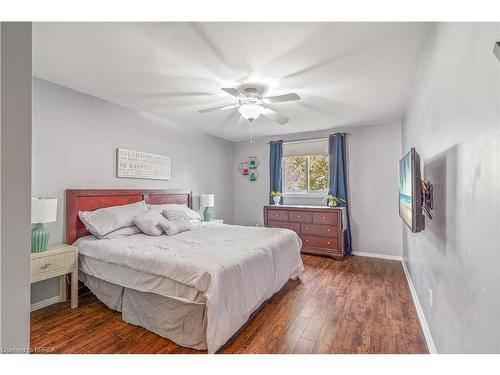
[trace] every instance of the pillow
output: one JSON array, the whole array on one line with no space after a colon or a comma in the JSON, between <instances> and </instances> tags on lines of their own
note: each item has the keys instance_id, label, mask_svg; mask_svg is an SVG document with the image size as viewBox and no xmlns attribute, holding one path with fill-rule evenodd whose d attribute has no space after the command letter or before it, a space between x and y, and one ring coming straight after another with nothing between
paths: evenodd
<instances>
[{"instance_id":1,"label":"pillow","mask_svg":"<svg viewBox=\"0 0 500 375\"><path fill-rule=\"evenodd\" d=\"M193 229L192 228L192 224L188 221L190 220L183 218L185 219L181 219L167 220L165 222L161 223L161 225L163 229L168 236L172 236L179 233Z\"/></svg>"},{"instance_id":2,"label":"pillow","mask_svg":"<svg viewBox=\"0 0 500 375\"><path fill-rule=\"evenodd\" d=\"M184 211L180 210L173 208L175 209L166 209L162 211L163 216L168 220L184 219L189 220L188 214Z\"/></svg>"},{"instance_id":3,"label":"pillow","mask_svg":"<svg viewBox=\"0 0 500 375\"><path fill-rule=\"evenodd\" d=\"M99 238L102 238L108 234L118 229L134 226L134 219L138 216L148 211L147 207L143 201L139 202L120 206L116 206L98 209L94 211L79 211L78 216L88 230L94 235Z\"/></svg>"},{"instance_id":4,"label":"pillow","mask_svg":"<svg viewBox=\"0 0 500 375\"><path fill-rule=\"evenodd\" d=\"M201 217L199 213L189 208L188 206L180 204L164 204L160 205L148 205L149 208L155 210L159 210L157 211L162 212L167 209L174 209L186 212L186 215L187 213L189 219L196 219L201 221Z\"/></svg>"},{"instance_id":5,"label":"pillow","mask_svg":"<svg viewBox=\"0 0 500 375\"><path fill-rule=\"evenodd\" d=\"M134 226L122 228L114 231L100 238L103 239L110 239L126 237L137 234L142 233L140 229L136 226L134 224Z\"/></svg>"},{"instance_id":6,"label":"pillow","mask_svg":"<svg viewBox=\"0 0 500 375\"><path fill-rule=\"evenodd\" d=\"M134 219L134 222L141 231L146 234L152 236L158 236L162 234L163 230L161 224L162 222L166 222L167 220L161 213L155 210L148 210L148 211L139 216Z\"/></svg>"}]
</instances>

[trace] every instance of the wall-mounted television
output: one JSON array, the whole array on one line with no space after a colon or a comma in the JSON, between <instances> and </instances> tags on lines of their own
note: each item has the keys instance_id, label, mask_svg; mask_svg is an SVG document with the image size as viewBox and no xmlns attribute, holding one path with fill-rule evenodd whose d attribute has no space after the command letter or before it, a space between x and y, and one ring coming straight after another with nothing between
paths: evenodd
<instances>
[{"instance_id":1,"label":"wall-mounted television","mask_svg":"<svg viewBox=\"0 0 500 375\"><path fill-rule=\"evenodd\" d=\"M420 158L414 147L399 161L399 215L413 232L419 232L425 229L425 219L422 207L423 205L422 183L420 169Z\"/></svg>"}]
</instances>

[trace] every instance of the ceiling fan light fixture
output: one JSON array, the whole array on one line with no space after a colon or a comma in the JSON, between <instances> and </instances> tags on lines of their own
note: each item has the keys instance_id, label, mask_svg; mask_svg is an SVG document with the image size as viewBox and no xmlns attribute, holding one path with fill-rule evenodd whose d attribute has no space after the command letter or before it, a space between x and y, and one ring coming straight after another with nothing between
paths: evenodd
<instances>
[{"instance_id":1,"label":"ceiling fan light fixture","mask_svg":"<svg viewBox=\"0 0 500 375\"><path fill-rule=\"evenodd\" d=\"M252 121L259 117L262 113L262 108L260 105L254 104L244 104L240 106L238 110L241 115L246 119L250 121Z\"/></svg>"}]
</instances>

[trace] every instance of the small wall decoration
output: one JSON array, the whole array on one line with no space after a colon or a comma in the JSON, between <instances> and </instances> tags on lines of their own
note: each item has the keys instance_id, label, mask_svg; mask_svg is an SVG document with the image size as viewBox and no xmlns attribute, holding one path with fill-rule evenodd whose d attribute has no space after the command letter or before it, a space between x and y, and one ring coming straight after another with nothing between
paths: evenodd
<instances>
[{"instance_id":1,"label":"small wall decoration","mask_svg":"<svg viewBox=\"0 0 500 375\"><path fill-rule=\"evenodd\" d=\"M143 152L124 149L117 149L117 154L116 158L117 162L117 178L134 178L145 179L166 180L170 180L171 176L171 158L167 156Z\"/></svg>"},{"instance_id":2,"label":"small wall decoration","mask_svg":"<svg viewBox=\"0 0 500 375\"><path fill-rule=\"evenodd\" d=\"M240 171L243 176L247 176L248 180L252 182L257 181L257 180L259 176L258 167L260 163L258 158L255 156L251 156L246 159L246 161L240 163L239 168Z\"/></svg>"}]
</instances>

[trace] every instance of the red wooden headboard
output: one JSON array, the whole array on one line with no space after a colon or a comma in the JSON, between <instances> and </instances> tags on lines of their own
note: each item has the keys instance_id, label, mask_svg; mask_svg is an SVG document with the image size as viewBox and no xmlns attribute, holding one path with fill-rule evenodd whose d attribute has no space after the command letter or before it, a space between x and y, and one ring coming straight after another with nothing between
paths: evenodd
<instances>
[{"instance_id":1,"label":"red wooden headboard","mask_svg":"<svg viewBox=\"0 0 500 375\"><path fill-rule=\"evenodd\" d=\"M191 190L166 189L81 189L74 190L66 190L66 243L71 244L80 237L90 234L78 217L78 211L92 211L100 208L123 205L144 200L148 204L169 204L167 203L185 204L192 209L192 194Z\"/></svg>"}]
</instances>

